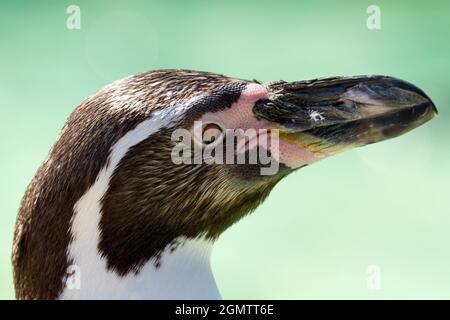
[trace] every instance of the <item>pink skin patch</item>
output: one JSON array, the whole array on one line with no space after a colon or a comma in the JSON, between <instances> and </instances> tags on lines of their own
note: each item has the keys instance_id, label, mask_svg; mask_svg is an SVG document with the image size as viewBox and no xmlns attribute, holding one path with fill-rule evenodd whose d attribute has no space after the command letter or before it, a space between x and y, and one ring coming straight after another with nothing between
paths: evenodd
<instances>
[{"instance_id":1,"label":"pink skin patch","mask_svg":"<svg viewBox=\"0 0 450 320\"><path fill-rule=\"evenodd\" d=\"M279 162L293 169L308 164L310 164L317 161L321 159L314 153L305 148L302 147L295 143L279 138L279 157L280 161Z\"/></svg>"},{"instance_id":2,"label":"pink skin patch","mask_svg":"<svg viewBox=\"0 0 450 320\"><path fill-rule=\"evenodd\" d=\"M205 113L200 120L204 123L217 123L224 129L241 129L245 131L249 129L255 129L259 134L243 145L238 145L237 152L243 152L256 146L256 144L271 147L270 140L265 132L279 129L278 125L264 119L257 119L252 110L256 101L268 98L268 89L263 85L254 83L250 83L242 92L238 100L229 108L216 112ZM271 150L274 157L281 163L293 169L316 161L320 159L317 155L307 149L302 147L300 143L296 143L277 137L271 137L278 140L273 144L278 146L277 150ZM261 143L262 139L266 139L265 143Z\"/></svg>"}]
</instances>

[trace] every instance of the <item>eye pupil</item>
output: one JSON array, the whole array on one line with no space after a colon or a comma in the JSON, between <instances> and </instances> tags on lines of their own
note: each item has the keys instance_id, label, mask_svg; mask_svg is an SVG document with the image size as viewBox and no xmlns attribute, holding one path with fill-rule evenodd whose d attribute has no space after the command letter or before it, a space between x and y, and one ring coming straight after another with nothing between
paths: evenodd
<instances>
[{"instance_id":1,"label":"eye pupil","mask_svg":"<svg viewBox=\"0 0 450 320\"><path fill-rule=\"evenodd\" d=\"M214 123L210 123L203 127L203 132L202 136L203 136L202 140L203 144L207 145L212 143L215 141L222 135L223 131L221 127L217 124Z\"/></svg>"}]
</instances>

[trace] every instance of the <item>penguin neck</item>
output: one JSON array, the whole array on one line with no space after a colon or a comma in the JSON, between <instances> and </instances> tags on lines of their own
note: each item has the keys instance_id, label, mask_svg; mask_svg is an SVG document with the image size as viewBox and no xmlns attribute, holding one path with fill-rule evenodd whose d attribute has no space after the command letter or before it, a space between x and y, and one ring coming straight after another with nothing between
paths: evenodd
<instances>
[{"instance_id":1,"label":"penguin neck","mask_svg":"<svg viewBox=\"0 0 450 320\"><path fill-rule=\"evenodd\" d=\"M192 239L179 238L176 247L168 246L159 256L147 261L136 273L132 271L125 275L119 275L113 270L108 270L105 258L98 255L91 257L89 248L85 248L85 253L73 259L75 264L70 266L70 274L65 281L64 289L59 298L64 299L221 299L210 265L210 256L212 248L212 242L202 238ZM92 242L92 246L94 249L98 246Z\"/></svg>"},{"instance_id":2,"label":"penguin neck","mask_svg":"<svg viewBox=\"0 0 450 320\"><path fill-rule=\"evenodd\" d=\"M70 223L70 232L71 240L66 249L67 259L67 265L66 275L63 279L63 288L59 298L64 299L191 299L216 299L220 297L210 266L210 256L213 242L200 237L186 239L178 236L174 240L179 244L174 250L172 241L164 249L126 273L120 272L108 263L108 257L98 249L103 232L101 221L103 214L103 199L109 188L111 179L119 163L131 147L144 140L170 120L157 115L142 122L117 141L111 148L108 162L99 172L94 183L77 201L73 207L73 213ZM144 242L140 248L152 245ZM154 240L158 240L155 234Z\"/></svg>"}]
</instances>

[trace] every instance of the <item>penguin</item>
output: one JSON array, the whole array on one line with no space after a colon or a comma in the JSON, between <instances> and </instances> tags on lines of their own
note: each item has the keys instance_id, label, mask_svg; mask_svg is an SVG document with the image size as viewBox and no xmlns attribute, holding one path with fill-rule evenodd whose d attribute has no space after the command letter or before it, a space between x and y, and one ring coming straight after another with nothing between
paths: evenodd
<instances>
[{"instance_id":1,"label":"penguin","mask_svg":"<svg viewBox=\"0 0 450 320\"><path fill-rule=\"evenodd\" d=\"M15 230L12 257L16 295L17 299L221 299L209 262L212 246L222 232L257 208L279 181L294 171L345 150L396 137L425 123L438 113L431 100L422 90L407 82L393 77L373 75L368 76L332 77L293 82L277 81L265 84L212 73L187 70L156 70L135 75L113 82L83 101L69 117L46 158L29 185L21 202ZM229 138L228 132L240 131L255 130L256 138L240 141ZM266 151L268 161L262 161L263 157L249 158L254 150ZM215 144L213 153L201 161L207 147ZM231 154L230 161L224 161L224 154ZM244 154L240 163L235 158ZM264 173L270 167L277 169Z\"/></svg>"}]
</instances>

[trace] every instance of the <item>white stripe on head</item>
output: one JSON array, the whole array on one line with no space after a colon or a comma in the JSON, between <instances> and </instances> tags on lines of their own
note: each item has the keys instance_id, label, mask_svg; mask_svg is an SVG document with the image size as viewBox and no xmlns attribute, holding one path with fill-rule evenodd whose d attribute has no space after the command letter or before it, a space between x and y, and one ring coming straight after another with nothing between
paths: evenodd
<instances>
[{"instance_id":1,"label":"white stripe on head","mask_svg":"<svg viewBox=\"0 0 450 320\"><path fill-rule=\"evenodd\" d=\"M208 262L211 247L211 243L202 239L188 240L184 246L171 254L164 252L161 258L165 266L156 270L151 260L141 270L140 274L131 273L123 277L118 276L115 272L107 270L107 261L98 251L100 236L99 224L102 216L101 207L102 199L108 190L110 181L118 165L132 147L143 141L153 134L175 122L183 115L187 108L193 101L191 100L185 104L155 111L150 119L145 120L128 132L110 148L109 163L101 169L94 183L80 199L74 205L74 212L71 223L71 230L72 240L67 249L68 260L81 272L81 276L80 289L70 289L65 287L59 299L106 298L116 299L139 298L170 298L195 297L195 284L210 283L207 287L198 289L199 297L206 298L218 298L219 296ZM198 279L194 277L178 283L183 286L187 284L194 287L165 288L162 281L168 282L175 277L180 275L176 265L186 266L193 270L203 270ZM199 271L192 271L195 276ZM188 263L187 259L192 259L192 262Z\"/></svg>"}]
</instances>

